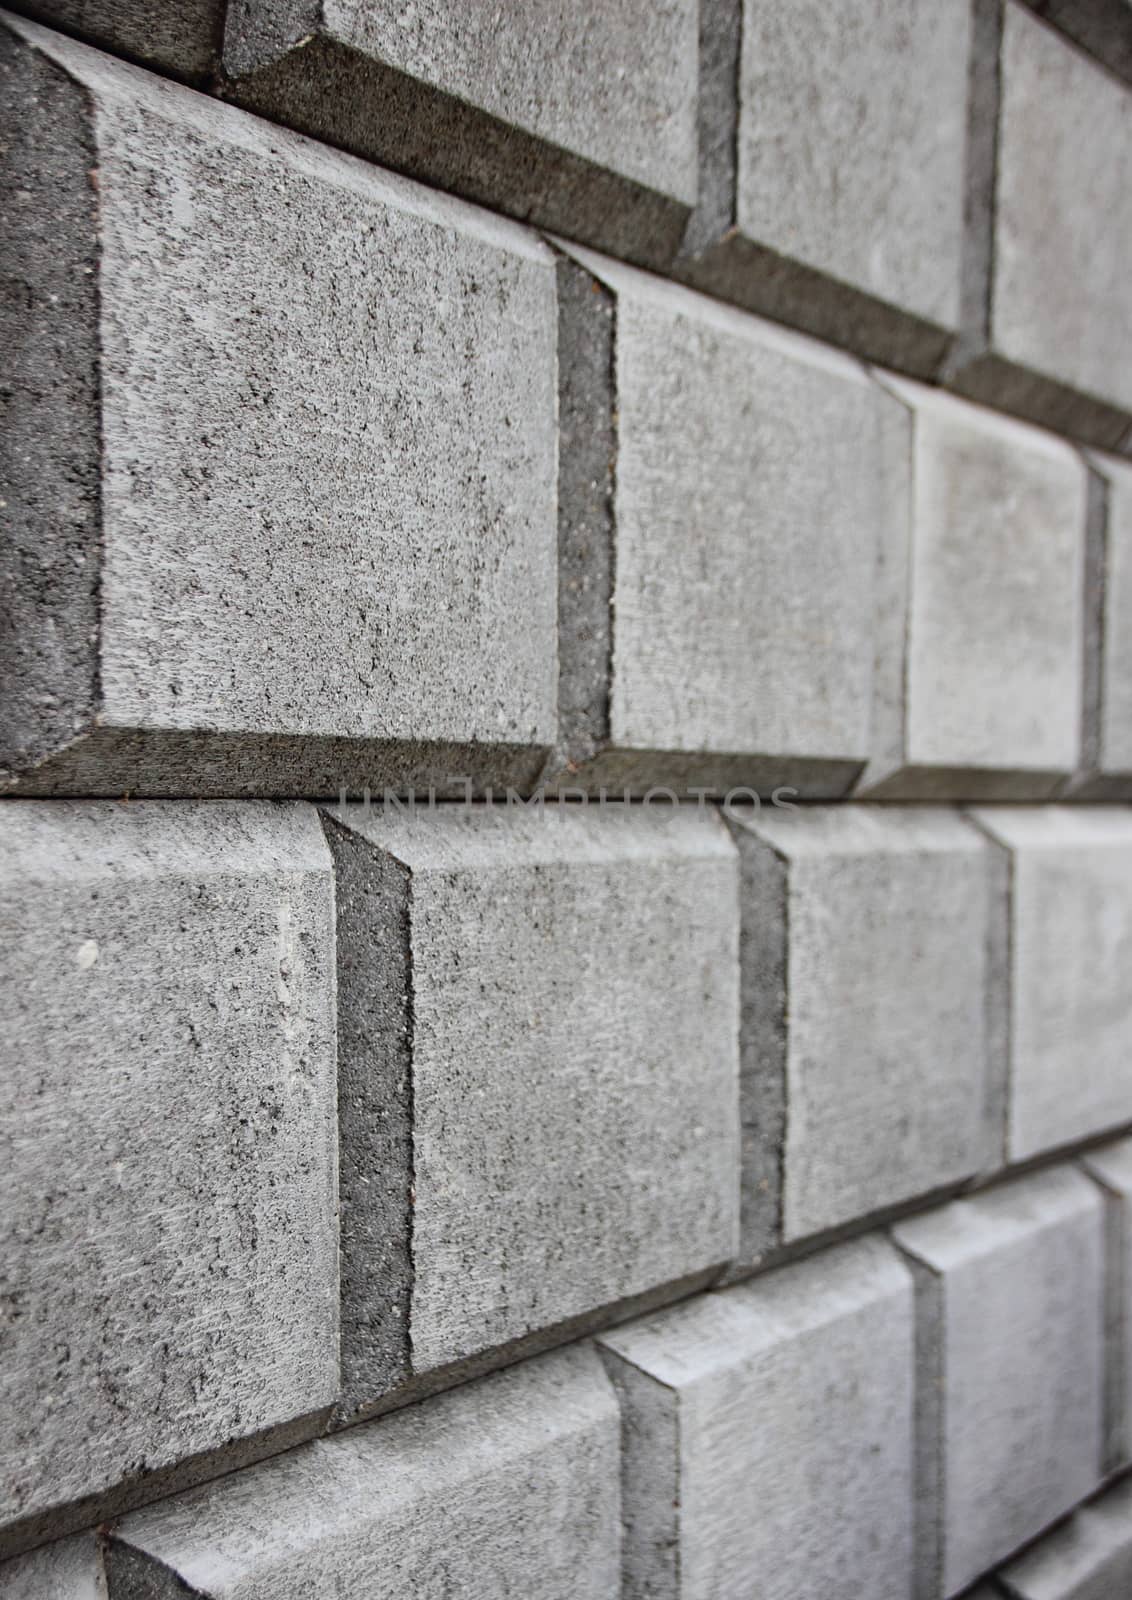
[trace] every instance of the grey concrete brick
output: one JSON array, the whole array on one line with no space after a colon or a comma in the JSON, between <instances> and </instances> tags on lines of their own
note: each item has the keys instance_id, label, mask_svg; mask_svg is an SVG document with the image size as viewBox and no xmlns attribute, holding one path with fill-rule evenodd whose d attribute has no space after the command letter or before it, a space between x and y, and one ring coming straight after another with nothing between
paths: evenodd
<instances>
[{"instance_id":1,"label":"grey concrete brick","mask_svg":"<svg viewBox=\"0 0 1132 1600\"><path fill-rule=\"evenodd\" d=\"M1011 1004L1009 1057L1008 1155L1018 1161L1132 1121L1132 1087L1127 1066L1127 1044L1132 1008L1128 979L1132 957L1132 812L1119 807L983 808L974 813L981 826L1011 854Z\"/></svg>"},{"instance_id":2,"label":"grey concrete brick","mask_svg":"<svg viewBox=\"0 0 1132 1600\"><path fill-rule=\"evenodd\" d=\"M1059 790L1081 762L1088 478L1081 456L1062 440L923 386L889 378L885 379L910 410L909 517L882 554L878 613L872 758L859 791L884 799L1046 799Z\"/></svg>"},{"instance_id":3,"label":"grey concrete brick","mask_svg":"<svg viewBox=\"0 0 1132 1600\"><path fill-rule=\"evenodd\" d=\"M341 786L422 783L453 773L530 782L555 734L555 288L553 255L523 230L19 21L10 22L5 77L17 113L43 129L17 144L18 172L5 204L16 277L34 311L34 339L16 364L17 409L4 460L15 485L13 642L2 649L17 667L4 721L0 757L23 792L337 795ZM44 226L44 193L61 215L58 233ZM46 427L68 442L63 452L42 447ZM91 183L97 181L97 252Z\"/></svg>"},{"instance_id":4,"label":"grey concrete brick","mask_svg":"<svg viewBox=\"0 0 1132 1600\"><path fill-rule=\"evenodd\" d=\"M1097 1488L1101 1473L1102 1202L1094 1186L1074 1169L1053 1169L897 1224L893 1234L914 1264L917 1281L917 1600L954 1595Z\"/></svg>"},{"instance_id":5,"label":"grey concrete brick","mask_svg":"<svg viewBox=\"0 0 1132 1600\"><path fill-rule=\"evenodd\" d=\"M339 1600L554 1600L614 1600L618 1593L619 1508L617 1411L615 1398L592 1348L577 1346L508 1369L380 1420L307 1445L265 1464L133 1515L118 1525L107 1558L111 1600L163 1600L186 1594L216 1600L310 1600L332 1594Z\"/></svg>"},{"instance_id":6,"label":"grey concrete brick","mask_svg":"<svg viewBox=\"0 0 1132 1600\"><path fill-rule=\"evenodd\" d=\"M86 1532L42 1547L28 1554L0 1564L0 1592L6 1600L106 1600L107 1594L101 1556L95 1536Z\"/></svg>"},{"instance_id":7,"label":"grey concrete brick","mask_svg":"<svg viewBox=\"0 0 1132 1600\"><path fill-rule=\"evenodd\" d=\"M76 35L108 51L125 56L198 85L205 85L218 67L226 0L22 0L21 9L43 22Z\"/></svg>"},{"instance_id":8,"label":"grey concrete brick","mask_svg":"<svg viewBox=\"0 0 1132 1600\"><path fill-rule=\"evenodd\" d=\"M739 60L727 48L739 31L738 7L717 1L704 11L701 86L712 122L701 130L700 210L676 270L702 288L890 365L928 377L938 368L960 323L968 64L971 25L969 0L924 5L886 0L797 0L786 6L743 0ZM725 99L733 96L728 139Z\"/></svg>"},{"instance_id":9,"label":"grey concrete brick","mask_svg":"<svg viewBox=\"0 0 1132 1600\"><path fill-rule=\"evenodd\" d=\"M731 813L742 862L741 955L742 1261L754 1262L780 1242L791 1242L962 1181L1002 1154L995 1110L998 1094L989 1045L991 936L1001 907L992 850L971 825L942 808L841 806Z\"/></svg>"},{"instance_id":10,"label":"grey concrete brick","mask_svg":"<svg viewBox=\"0 0 1132 1600\"><path fill-rule=\"evenodd\" d=\"M601 1337L600 1344L622 1405L625 1600L707 1600L711 1597L866 1595L896 1600L909 1594L913 1559L912 1524L913 1297L910 1277L884 1242L866 1239L765 1275L748 1285L709 1295Z\"/></svg>"},{"instance_id":11,"label":"grey concrete brick","mask_svg":"<svg viewBox=\"0 0 1132 1600\"><path fill-rule=\"evenodd\" d=\"M330 859L314 810L296 804L12 802L0 805L0 918L6 931L2 1026L9 1057L1 1104L0 1212L10 1324L5 1337L1 1523L35 1533L35 1518L128 1481L140 1485L162 1467L330 1406L337 1391L337 1250L334 1131L333 897Z\"/></svg>"},{"instance_id":12,"label":"grey concrete brick","mask_svg":"<svg viewBox=\"0 0 1132 1600\"><path fill-rule=\"evenodd\" d=\"M1132 84L1132 3L1128 0L1026 0L1033 10L1072 39L1116 75Z\"/></svg>"},{"instance_id":13,"label":"grey concrete brick","mask_svg":"<svg viewBox=\"0 0 1132 1600\"><path fill-rule=\"evenodd\" d=\"M960 390L1106 449L1120 448L1132 411L1132 279L1127 271L1128 241L1132 234L1132 193L1125 178L1132 155L1132 102L1127 89L1014 0L1005 0L998 65L999 94L983 116L992 119L996 156L993 201L971 225L982 230L990 267L983 305L972 306L951 381Z\"/></svg>"},{"instance_id":14,"label":"grey concrete brick","mask_svg":"<svg viewBox=\"0 0 1132 1600\"><path fill-rule=\"evenodd\" d=\"M1001 1580L1011 1600L1120 1600L1132 1592L1132 1480L1125 1480L1085 1507L1001 1573Z\"/></svg>"},{"instance_id":15,"label":"grey concrete brick","mask_svg":"<svg viewBox=\"0 0 1132 1600\"><path fill-rule=\"evenodd\" d=\"M1104 800L1132 797L1132 467L1107 454L1090 456L1092 511L1089 531L1091 551L1087 608L1089 681L1084 709L1085 725L1083 771L1070 790L1073 798Z\"/></svg>"},{"instance_id":16,"label":"grey concrete brick","mask_svg":"<svg viewBox=\"0 0 1132 1600\"><path fill-rule=\"evenodd\" d=\"M1084 1169L1099 1183L1105 1202L1105 1305L1106 1311L1105 1468L1115 1470L1132 1464L1132 1139L1126 1139L1089 1153L1083 1160Z\"/></svg>"},{"instance_id":17,"label":"grey concrete brick","mask_svg":"<svg viewBox=\"0 0 1132 1600\"><path fill-rule=\"evenodd\" d=\"M612 806L521 811L501 806L384 813L357 806L334 812L327 828L337 863L344 1289L343 1356L346 1402L360 1407L406 1379L449 1368L494 1347L513 1346L669 1283L704 1279L734 1252L737 1203L737 859L725 829L714 815Z\"/></svg>"},{"instance_id":18,"label":"grey concrete brick","mask_svg":"<svg viewBox=\"0 0 1132 1600\"><path fill-rule=\"evenodd\" d=\"M229 8L224 54L225 93L279 120L451 191L630 258L662 266L674 255L696 196L697 0L623 0L565 7L552 0L511 0L506 9L479 1L454 11L439 0L427 0L408 11L398 0L286 0L241 0Z\"/></svg>"},{"instance_id":19,"label":"grey concrete brick","mask_svg":"<svg viewBox=\"0 0 1132 1600\"><path fill-rule=\"evenodd\" d=\"M872 663L874 572L881 529L895 542L906 524L907 415L844 355L639 271L574 248L571 286L560 296L561 413L588 423L564 432L560 474L560 715L564 742L556 771L564 785L628 785L638 793L657 783L687 783L724 791L732 785L791 786L811 798L845 793L867 756ZM613 463L596 453L594 429L611 440Z\"/></svg>"}]
</instances>

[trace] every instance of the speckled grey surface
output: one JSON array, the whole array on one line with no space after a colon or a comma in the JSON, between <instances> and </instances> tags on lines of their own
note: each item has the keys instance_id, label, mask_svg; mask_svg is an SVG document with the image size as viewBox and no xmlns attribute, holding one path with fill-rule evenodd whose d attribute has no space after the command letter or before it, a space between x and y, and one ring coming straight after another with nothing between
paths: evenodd
<instances>
[{"instance_id":1,"label":"speckled grey surface","mask_svg":"<svg viewBox=\"0 0 1132 1600\"><path fill-rule=\"evenodd\" d=\"M616 463L614 471L614 575L610 745L579 776L567 768L564 783L697 781L715 786L796 784L807 796L844 794L868 751L874 568L880 527L891 516L905 524L906 506L892 501L881 467L888 428L906 426L902 409L852 362L803 338L611 261L576 249L572 253L615 297ZM593 317L603 316L601 298L594 295Z\"/></svg>"},{"instance_id":2,"label":"speckled grey surface","mask_svg":"<svg viewBox=\"0 0 1132 1600\"><path fill-rule=\"evenodd\" d=\"M86 88L99 159L102 506L97 725L86 745L88 770L107 738L113 768L123 740L147 733L188 741L182 788L193 787L192 739L257 740L259 793L307 792L320 741L374 740L371 782L403 777L405 753L469 746L480 756L501 745L500 774L514 772L516 747L550 744L555 730L555 291L552 253L520 229L20 22L34 45ZM53 786L92 785L62 761ZM49 482L39 514L50 521L63 486ZM135 791L156 778L137 762Z\"/></svg>"},{"instance_id":3,"label":"speckled grey surface","mask_svg":"<svg viewBox=\"0 0 1132 1600\"><path fill-rule=\"evenodd\" d=\"M456 14L441 0L424 0L409 8L393 0L334 0L317 7L308 0L236 0L229 10L224 53L225 93L272 117L491 207L570 234L622 255L663 265L674 254L696 194L697 7L694 0L600 0L584 7L563 6L555 0L511 0L506 8L484 3L464 4Z\"/></svg>"},{"instance_id":4,"label":"speckled grey surface","mask_svg":"<svg viewBox=\"0 0 1132 1600\"><path fill-rule=\"evenodd\" d=\"M878 634L873 756L860 791L883 799L1046 799L1068 780L1080 763L1087 478L1080 455L1060 439L924 386L887 377L884 382L911 410L908 545L894 532L882 568L882 608L891 623Z\"/></svg>"},{"instance_id":5,"label":"speckled grey surface","mask_svg":"<svg viewBox=\"0 0 1132 1600\"><path fill-rule=\"evenodd\" d=\"M1128 270L1128 240L1132 233L1132 198L1126 176L1132 153L1132 102L1127 89L1014 0L1006 0L1001 46L993 252L985 346L952 380L962 391L997 403L1104 448L1116 448L1128 431L1132 399L1132 282Z\"/></svg>"},{"instance_id":6,"label":"speckled grey surface","mask_svg":"<svg viewBox=\"0 0 1132 1600\"><path fill-rule=\"evenodd\" d=\"M1102 1201L1095 1187L1077 1171L1056 1168L903 1222L892 1231L899 1245L923 1265L925 1292L917 1295L917 1319L929 1322L932 1336L920 1349L934 1351L936 1366L919 1375L918 1474L937 1481L934 1538L925 1520L919 1534L918 1600L954 1594L1033 1537L1099 1486L1101 1474Z\"/></svg>"},{"instance_id":7,"label":"speckled grey surface","mask_svg":"<svg viewBox=\"0 0 1132 1600\"><path fill-rule=\"evenodd\" d=\"M78 1534L0 1565L0 1592L6 1600L108 1600L100 1552L94 1534Z\"/></svg>"},{"instance_id":8,"label":"speckled grey surface","mask_svg":"<svg viewBox=\"0 0 1132 1600\"><path fill-rule=\"evenodd\" d=\"M618 1422L615 1400L595 1352L584 1345L537 1359L330 1439L313 1443L274 1461L142 1512L120 1523L108 1556L111 1600L164 1600L159 1563L177 1576L169 1592L229 1600L384 1600L617 1600L619 1543Z\"/></svg>"},{"instance_id":9,"label":"speckled grey surface","mask_svg":"<svg viewBox=\"0 0 1132 1600\"><path fill-rule=\"evenodd\" d=\"M138 60L148 66L200 85L206 83L218 65L226 0L21 0L21 9L45 23L75 35L106 50Z\"/></svg>"},{"instance_id":10,"label":"speckled grey surface","mask_svg":"<svg viewBox=\"0 0 1132 1600\"><path fill-rule=\"evenodd\" d=\"M752 1263L781 1240L790 1243L963 1180L981 1170L1002 1138L987 1116L991 1078L987 1025L992 850L975 829L951 812L935 808L842 806L730 813L744 865L742 928L744 1150L742 1258Z\"/></svg>"},{"instance_id":11,"label":"speckled grey surface","mask_svg":"<svg viewBox=\"0 0 1132 1600\"><path fill-rule=\"evenodd\" d=\"M625 1600L707 1600L722 1595L830 1596L841 1594L905 1600L912 1574L912 1452L913 1312L911 1279L887 1243L869 1238L602 1336L600 1342L625 1412L623 1498L627 1510L647 1505L650 1517L628 1523L625 1557Z\"/></svg>"},{"instance_id":12,"label":"speckled grey surface","mask_svg":"<svg viewBox=\"0 0 1132 1600\"><path fill-rule=\"evenodd\" d=\"M614 805L517 813L499 807L392 816L354 806L334 816L408 869L411 967L412 1158L410 1358L414 1373L426 1372L723 1263L734 1251L738 1189L735 1117L737 1086L737 859L725 829L713 814L647 815ZM340 960L360 962L376 946L395 947L402 913L396 910L340 946ZM375 1135L359 1128L363 1147L343 1159L361 1172ZM366 1171L374 1206L383 1207L380 1171ZM370 1381L373 1397L387 1369L379 1361ZM347 1331L358 1312L347 1301L343 1315ZM346 1058L346 1075L362 1069Z\"/></svg>"},{"instance_id":13,"label":"speckled grey surface","mask_svg":"<svg viewBox=\"0 0 1132 1600\"><path fill-rule=\"evenodd\" d=\"M337 1389L337 1242L335 1213L333 907L330 858L314 810L301 806L9 801L0 806L0 894L8 945L2 1029L10 1057L3 1091L0 1202L11 1310L4 1365L3 1522L16 1521L330 1404Z\"/></svg>"},{"instance_id":14,"label":"speckled grey surface","mask_svg":"<svg viewBox=\"0 0 1132 1600\"><path fill-rule=\"evenodd\" d=\"M1132 811L1122 807L1093 807L981 808L975 813L980 824L1011 853L1011 1044L1008 1115L1008 1153L1011 1160L1021 1160L1132 1121L1132 1080L1127 1063L1132 1006L1128 977L1132 967Z\"/></svg>"},{"instance_id":15,"label":"speckled grey surface","mask_svg":"<svg viewBox=\"0 0 1132 1600\"><path fill-rule=\"evenodd\" d=\"M945 0L930 6L887 0L798 0L786 7L744 0L737 82L733 153L718 135L705 141L701 190L715 229L697 217L677 270L710 291L871 357L926 376L937 368L958 325L963 225L963 191L970 6L963 0ZM709 104L720 96L712 64L734 26L730 8L716 4L704 17L709 36L724 35L705 58ZM735 162L734 196L727 221L717 195L721 169Z\"/></svg>"}]
</instances>

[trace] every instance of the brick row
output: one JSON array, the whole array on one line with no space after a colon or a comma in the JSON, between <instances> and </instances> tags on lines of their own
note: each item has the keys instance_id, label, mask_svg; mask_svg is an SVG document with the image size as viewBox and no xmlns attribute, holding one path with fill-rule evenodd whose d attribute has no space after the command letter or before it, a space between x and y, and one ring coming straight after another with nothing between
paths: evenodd
<instances>
[{"instance_id":1,"label":"brick row","mask_svg":"<svg viewBox=\"0 0 1132 1600\"><path fill-rule=\"evenodd\" d=\"M786 11L747 0L665 0L664 5L561 9L531 0L496 9L406 11L396 0L322 6L303 0L179 0L175 7L124 7L113 0L31 0L35 15L316 137L490 207L695 283L717 295L917 376L935 379L1108 449L1127 447L1132 408L1127 374L1132 306L1120 243L1132 222L1124 173L1132 144L1132 29L1120 0L952 0L897 13L881 0L799 0Z\"/></svg>"},{"instance_id":2,"label":"brick row","mask_svg":"<svg viewBox=\"0 0 1132 1600\"><path fill-rule=\"evenodd\" d=\"M4 784L26 794L333 795L348 788L573 787L792 790L806 798L966 799L1123 798L1132 793L1132 710L1125 642L1131 468L927 387L871 373L837 351L604 256L553 247L530 232L23 22L11 23L2 81L15 125L7 216L11 401L3 470L12 531L1 556L14 603L0 646L10 684L0 737Z\"/></svg>"},{"instance_id":3,"label":"brick row","mask_svg":"<svg viewBox=\"0 0 1132 1600\"><path fill-rule=\"evenodd\" d=\"M18 1542L94 1506L113 1508L214 1469L217 1451L248 1460L326 1423L374 1413L931 1199L1021 1163L1132 1124L1126 1057L1132 813L1118 808L983 808L972 821L943 808L851 806L732 810L611 805L324 808L299 803L7 801L0 805L6 954L3 1022L12 1057L0 1117L8 1154L0 1175L13 1312L7 1364L15 1428L5 1444L3 1524ZM1108 1197L1110 1461L1129 1457L1126 1205L1131 1185L1120 1146L1090 1158Z\"/></svg>"},{"instance_id":4,"label":"brick row","mask_svg":"<svg viewBox=\"0 0 1132 1600\"><path fill-rule=\"evenodd\" d=\"M960 1200L897 1225L891 1241L874 1234L639 1319L580 1344L537 1357L125 1516L100 1531L20 1556L0 1573L19 1600L86 1600L101 1568L112 1600L187 1594L218 1600L263 1594L284 1598L331 1590L345 1600L380 1592L391 1600L431 1594L664 1597L723 1600L769 1589L784 1595L870 1592L897 1600L950 1597L999 1564L1006 1593L1028 1600L1114 1600L1132 1545L1127 1489L1114 1490L1015 1561L1012 1556L1102 1485L1103 1203L1100 1189L1073 1167L1057 1167Z\"/></svg>"}]
</instances>

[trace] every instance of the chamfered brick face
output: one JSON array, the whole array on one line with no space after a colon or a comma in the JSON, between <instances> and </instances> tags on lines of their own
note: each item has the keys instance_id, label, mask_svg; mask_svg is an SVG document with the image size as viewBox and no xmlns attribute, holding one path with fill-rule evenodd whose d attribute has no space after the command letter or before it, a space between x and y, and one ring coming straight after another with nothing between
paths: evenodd
<instances>
[{"instance_id":1,"label":"chamfered brick face","mask_svg":"<svg viewBox=\"0 0 1132 1600\"><path fill-rule=\"evenodd\" d=\"M1132 278L1132 5L1108 0L23 0L0 38L0 1600L1125 1600L1132 1589Z\"/></svg>"},{"instance_id":2,"label":"chamfered brick face","mask_svg":"<svg viewBox=\"0 0 1132 1600\"><path fill-rule=\"evenodd\" d=\"M330 858L313 808L225 803L6 802L0 808L0 889L6 938L3 1218L10 1312L4 1367L3 1521L20 1519L331 1404L338 1389L335 1155L333 893Z\"/></svg>"}]
</instances>

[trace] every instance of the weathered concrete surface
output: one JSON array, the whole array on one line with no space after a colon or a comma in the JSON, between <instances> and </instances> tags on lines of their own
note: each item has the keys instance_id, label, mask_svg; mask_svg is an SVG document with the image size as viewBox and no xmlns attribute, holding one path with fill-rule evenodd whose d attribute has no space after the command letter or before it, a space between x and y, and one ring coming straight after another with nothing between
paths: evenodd
<instances>
[{"instance_id":1,"label":"weathered concrete surface","mask_svg":"<svg viewBox=\"0 0 1132 1600\"><path fill-rule=\"evenodd\" d=\"M60 274L74 296L91 256L87 190L91 138L97 144L99 412L89 383L26 413L26 429L73 419L80 464L52 458L29 500L23 548L65 516L75 538L51 531L61 570L73 548L88 552L93 494L102 562L75 590L42 580L31 557L16 592L16 631L26 640L1 752L24 791L336 793L340 783L426 782L453 773L527 782L555 731L555 289L553 255L523 230L16 21L16 74L81 86L63 121L28 157L34 174L65 175L63 247L81 252ZM32 362L26 386L47 392L72 362L52 341L77 339L65 299L54 322L41 307L44 373ZM84 431L93 425L103 453L93 488ZM46 701L57 757L40 748ZM31 272L41 245L20 243ZM89 592L97 586L99 612L91 628Z\"/></svg>"},{"instance_id":2,"label":"weathered concrete surface","mask_svg":"<svg viewBox=\"0 0 1132 1600\"><path fill-rule=\"evenodd\" d=\"M717 1596L908 1595L913 1561L912 1526L913 1295L909 1276L886 1243L866 1239L601 1336L600 1345L622 1405L626 1600L705 1600Z\"/></svg>"},{"instance_id":3,"label":"weathered concrete surface","mask_svg":"<svg viewBox=\"0 0 1132 1600\"><path fill-rule=\"evenodd\" d=\"M704 212L695 219L676 271L707 290L877 360L926 377L935 372L959 326L970 12L967 0L948 0L929 6L878 0L802 0L785 7L744 0L730 142L719 135L702 140L700 188ZM729 82L725 48L740 21L730 6L716 4L705 12L701 89L713 107Z\"/></svg>"},{"instance_id":4,"label":"weathered concrete surface","mask_svg":"<svg viewBox=\"0 0 1132 1600\"><path fill-rule=\"evenodd\" d=\"M1126 178L1132 155L1132 102L1127 89L1013 0L1006 0L1002 29L997 114L997 174L993 205L984 225L993 228L988 302L965 338L965 356L952 380L956 388L1104 448L1118 448L1132 418L1132 278L1128 271L1128 241L1132 234L1132 192Z\"/></svg>"},{"instance_id":5,"label":"weathered concrete surface","mask_svg":"<svg viewBox=\"0 0 1132 1600\"><path fill-rule=\"evenodd\" d=\"M701 784L718 790L745 783L766 793L787 784L812 797L844 794L867 755L871 687L874 569L880 532L892 521L894 540L905 527L906 507L900 475L907 419L900 405L871 382L857 364L810 341L617 263L573 249L597 290L566 305L573 350L584 350L587 313L592 341L613 316L613 373L593 359L576 387L590 398L588 415L616 415L611 530L603 522L592 472L577 484L569 436L564 437L562 517L585 530L587 547L613 541L612 645L601 651L569 632L561 638L561 669L571 686L571 703L602 707L575 731L575 742L558 753L563 784Z\"/></svg>"},{"instance_id":6,"label":"weathered concrete surface","mask_svg":"<svg viewBox=\"0 0 1132 1600\"><path fill-rule=\"evenodd\" d=\"M1126 1480L1086 1506L1001 1573L1001 1580L1011 1600L1117 1600L1132 1592L1132 1480Z\"/></svg>"},{"instance_id":7,"label":"weathered concrete surface","mask_svg":"<svg viewBox=\"0 0 1132 1600\"><path fill-rule=\"evenodd\" d=\"M1093 630L1089 642L1092 650L1091 695L1085 706L1086 734L1083 771L1071 790L1073 799L1112 800L1132 797L1132 468L1111 455L1090 455L1091 487L1095 504L1090 528L1092 564L1087 620Z\"/></svg>"},{"instance_id":8,"label":"weathered concrete surface","mask_svg":"<svg viewBox=\"0 0 1132 1600\"><path fill-rule=\"evenodd\" d=\"M6 1287L11 1313L3 1372L2 1523L13 1523L331 1404L337 1389L337 1237L335 1207L333 922L331 863L314 811L300 805L7 802L0 809L0 917L6 930L3 1032L9 1056L0 1115L5 1149L0 1169Z\"/></svg>"},{"instance_id":9,"label":"weathered concrete surface","mask_svg":"<svg viewBox=\"0 0 1132 1600\"><path fill-rule=\"evenodd\" d=\"M205 84L218 66L226 0L22 0L21 8L43 22L76 35L112 53L126 56L195 84Z\"/></svg>"},{"instance_id":10,"label":"weathered concrete surface","mask_svg":"<svg viewBox=\"0 0 1132 1600\"><path fill-rule=\"evenodd\" d=\"M6 1600L106 1600L107 1594L99 1548L94 1534L80 1534L43 1547L31 1553L0 1564L0 1592Z\"/></svg>"},{"instance_id":11,"label":"weathered concrete surface","mask_svg":"<svg viewBox=\"0 0 1132 1600\"><path fill-rule=\"evenodd\" d=\"M1012 1160L1022 1159L1132 1121L1132 1077L1127 1066L1132 1007L1132 810L1099 807L985 808L974 813L980 825L1011 853L1011 1003L1008 1124L1008 1151Z\"/></svg>"},{"instance_id":12,"label":"weathered concrete surface","mask_svg":"<svg viewBox=\"0 0 1132 1600\"><path fill-rule=\"evenodd\" d=\"M1132 1464L1132 1139L1125 1139L1092 1152L1083 1159L1083 1167L1099 1185L1105 1202L1105 1326L1106 1348L1105 1396L1105 1466L1110 1471ZM1132 1541L1132 1524L1128 1535Z\"/></svg>"},{"instance_id":13,"label":"weathered concrete surface","mask_svg":"<svg viewBox=\"0 0 1132 1600\"><path fill-rule=\"evenodd\" d=\"M876 798L1045 799L1058 790L1080 763L1082 721L1083 605L1088 487L1084 462L1069 445L1044 433L917 384L885 378L911 412L910 533L892 536L881 563L872 758L860 790Z\"/></svg>"},{"instance_id":14,"label":"weathered concrete surface","mask_svg":"<svg viewBox=\"0 0 1132 1600\"><path fill-rule=\"evenodd\" d=\"M187 1594L217 1600L296 1600L332 1594L339 1600L392 1600L496 1600L507 1595L538 1600L617 1600L619 1543L618 1420L615 1398L592 1348L577 1346L529 1362L282 1457L127 1518L117 1528L108 1555L111 1600L159 1600Z\"/></svg>"},{"instance_id":15,"label":"weathered concrete surface","mask_svg":"<svg viewBox=\"0 0 1132 1600\"><path fill-rule=\"evenodd\" d=\"M742 1260L754 1263L768 1250L961 1181L1001 1155L1001 1134L994 1112L997 1091L988 1035L992 920L998 913L993 851L968 823L945 809L841 806L731 813L743 867L741 947Z\"/></svg>"},{"instance_id":16,"label":"weathered concrete surface","mask_svg":"<svg viewBox=\"0 0 1132 1600\"><path fill-rule=\"evenodd\" d=\"M253 109L489 207L544 225L626 257L662 266L674 255L696 195L697 6L694 0L627 0L566 8L552 0L514 0L504 9L480 0L453 11L440 0L427 0L408 10L396 0L287 0L243 0L229 9L224 53L225 93Z\"/></svg>"},{"instance_id":17,"label":"weathered concrete surface","mask_svg":"<svg viewBox=\"0 0 1132 1600\"><path fill-rule=\"evenodd\" d=\"M914 1265L917 1281L917 1600L954 1595L1096 1489L1101 1475L1102 1202L1094 1186L1074 1169L1053 1169L900 1223L892 1232Z\"/></svg>"},{"instance_id":18,"label":"weathered concrete surface","mask_svg":"<svg viewBox=\"0 0 1132 1600\"><path fill-rule=\"evenodd\" d=\"M399 814L353 807L333 812L327 828L350 889L339 918L339 956L345 1177L343 1342L348 1402L362 1406L404 1375L428 1373L673 1281L709 1274L735 1252L737 1200L737 859L724 827L712 813L653 813L612 805L518 812L502 806ZM391 1299L405 1306L400 1320L381 1317ZM402 1239L385 1257L375 1242Z\"/></svg>"}]
</instances>

